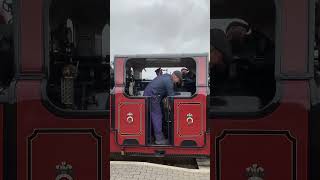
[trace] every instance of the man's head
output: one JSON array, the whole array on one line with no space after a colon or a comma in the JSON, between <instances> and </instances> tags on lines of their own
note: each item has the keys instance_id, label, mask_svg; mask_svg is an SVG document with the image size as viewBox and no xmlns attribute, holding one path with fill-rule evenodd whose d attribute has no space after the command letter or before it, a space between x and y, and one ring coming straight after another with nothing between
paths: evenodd
<instances>
[{"instance_id":1,"label":"man's head","mask_svg":"<svg viewBox=\"0 0 320 180\"><path fill-rule=\"evenodd\" d=\"M179 85L182 81L182 73L179 71L174 71L172 74L172 79L174 83L178 83Z\"/></svg>"},{"instance_id":2,"label":"man's head","mask_svg":"<svg viewBox=\"0 0 320 180\"><path fill-rule=\"evenodd\" d=\"M157 75L158 76L163 74L163 72L161 68L156 69L155 71Z\"/></svg>"},{"instance_id":3,"label":"man's head","mask_svg":"<svg viewBox=\"0 0 320 180\"><path fill-rule=\"evenodd\" d=\"M231 22L226 29L226 35L228 40L231 41L237 41L242 42L244 38L248 33L250 30L250 29L249 25L243 22L237 21L233 21L235 22Z\"/></svg>"},{"instance_id":4,"label":"man's head","mask_svg":"<svg viewBox=\"0 0 320 180\"><path fill-rule=\"evenodd\" d=\"M185 75L190 71L186 68L182 68L181 71L182 75Z\"/></svg>"}]
</instances>

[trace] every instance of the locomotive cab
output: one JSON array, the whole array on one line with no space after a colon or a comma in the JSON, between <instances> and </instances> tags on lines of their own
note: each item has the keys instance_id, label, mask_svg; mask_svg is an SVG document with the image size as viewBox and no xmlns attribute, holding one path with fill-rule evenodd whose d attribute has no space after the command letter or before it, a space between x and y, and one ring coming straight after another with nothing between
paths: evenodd
<instances>
[{"instance_id":1,"label":"locomotive cab","mask_svg":"<svg viewBox=\"0 0 320 180\"><path fill-rule=\"evenodd\" d=\"M125 69L126 72L125 93L130 96L143 96L144 90L151 81L158 76L157 71L164 71L163 75L164 74L171 74L175 70L179 70L185 68L189 70L190 74L193 74L193 79L189 78L183 77L182 83L175 86L175 92L176 96L190 97L195 94L196 88L196 64L194 60L186 58L181 60L167 59L160 59L162 60L154 59L141 59L131 59L127 61Z\"/></svg>"},{"instance_id":2,"label":"locomotive cab","mask_svg":"<svg viewBox=\"0 0 320 180\"><path fill-rule=\"evenodd\" d=\"M151 97L143 95L144 90L148 84L157 76L155 70L160 67L169 74L176 70L180 70L183 68L188 68L190 74L194 74L194 81L185 78L180 85L175 86L175 96L167 97L162 100L161 106L163 118L162 124L164 136L168 139L169 144L161 146L175 147L189 147L201 148L206 146L206 109L207 103L206 98L209 93L208 86L208 61L206 55L178 55L162 56L117 56L114 63L115 67L115 87L111 94L112 98L111 113L112 118L111 125L114 135L112 141L122 147L141 147L160 146L154 144L154 138L152 130L151 115L152 110L151 103Z\"/></svg>"},{"instance_id":3,"label":"locomotive cab","mask_svg":"<svg viewBox=\"0 0 320 180\"><path fill-rule=\"evenodd\" d=\"M50 102L59 108L71 111L105 111L108 107L109 88L110 68L108 47L109 39L108 34L109 28L108 15L105 10L107 6L107 1L94 0L89 2L85 1L77 1L77 6L74 6L74 2L56 1L52 1L48 2L50 12L46 23L47 33L46 62L48 67L48 76L47 91Z\"/></svg>"}]
</instances>

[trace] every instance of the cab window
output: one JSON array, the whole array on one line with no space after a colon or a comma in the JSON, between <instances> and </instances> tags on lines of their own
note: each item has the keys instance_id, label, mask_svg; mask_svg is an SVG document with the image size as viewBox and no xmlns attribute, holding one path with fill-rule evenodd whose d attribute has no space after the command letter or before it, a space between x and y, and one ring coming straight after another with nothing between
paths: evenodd
<instances>
[{"instance_id":1,"label":"cab window","mask_svg":"<svg viewBox=\"0 0 320 180\"><path fill-rule=\"evenodd\" d=\"M103 0L71 0L67 1L63 0L52 0L48 7L48 11L46 29L46 63L48 76L47 89L47 94L49 101L59 108L69 110L82 110L86 111L97 110L107 110L109 105L108 100L110 88L109 80L110 76L109 45L109 1Z\"/></svg>"},{"instance_id":2,"label":"cab window","mask_svg":"<svg viewBox=\"0 0 320 180\"><path fill-rule=\"evenodd\" d=\"M1 56L0 65L0 95L1 93L2 95L9 85L14 75L14 30L13 32L14 24L13 26L14 5L12 0L1 0L0 3L0 58Z\"/></svg>"},{"instance_id":3,"label":"cab window","mask_svg":"<svg viewBox=\"0 0 320 180\"><path fill-rule=\"evenodd\" d=\"M126 68L125 93L130 96L143 96L144 90L149 83L155 78L164 74L172 74L176 70L182 71L183 77L183 82L180 84L175 86L175 91L177 96L181 96L190 97L196 93L196 65L195 61L191 58L181 58L176 59L129 59L126 64Z\"/></svg>"},{"instance_id":4,"label":"cab window","mask_svg":"<svg viewBox=\"0 0 320 180\"><path fill-rule=\"evenodd\" d=\"M230 0L226 1L220 0L214 0L211 12L211 26L210 31L211 35L210 42L210 111L227 115L231 112L237 113L258 112L265 108L271 103L275 96L276 89L275 72L276 57L275 54L276 28L276 14L275 5L273 0L264 0L260 1L248 0Z\"/></svg>"}]
</instances>

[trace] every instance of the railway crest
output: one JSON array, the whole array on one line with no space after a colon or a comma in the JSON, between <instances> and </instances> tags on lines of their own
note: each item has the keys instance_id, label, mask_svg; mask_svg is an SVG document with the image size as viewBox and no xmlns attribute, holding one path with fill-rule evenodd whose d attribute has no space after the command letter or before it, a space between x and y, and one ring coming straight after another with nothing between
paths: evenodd
<instances>
[{"instance_id":1,"label":"railway crest","mask_svg":"<svg viewBox=\"0 0 320 180\"><path fill-rule=\"evenodd\" d=\"M264 176L264 169L256 164L253 164L253 165L247 168L246 169L246 174L248 178L248 180L263 180Z\"/></svg>"},{"instance_id":2,"label":"railway crest","mask_svg":"<svg viewBox=\"0 0 320 180\"><path fill-rule=\"evenodd\" d=\"M71 165L66 163L67 162L62 162L61 164L57 165L56 166L56 176L55 180L73 180L72 173L72 167Z\"/></svg>"},{"instance_id":3,"label":"railway crest","mask_svg":"<svg viewBox=\"0 0 320 180\"><path fill-rule=\"evenodd\" d=\"M189 125L193 124L193 114L189 113L187 115L187 124Z\"/></svg>"},{"instance_id":4,"label":"railway crest","mask_svg":"<svg viewBox=\"0 0 320 180\"><path fill-rule=\"evenodd\" d=\"M127 122L130 124L132 124L134 120L133 117L133 113L129 112L128 114L127 112Z\"/></svg>"}]
</instances>

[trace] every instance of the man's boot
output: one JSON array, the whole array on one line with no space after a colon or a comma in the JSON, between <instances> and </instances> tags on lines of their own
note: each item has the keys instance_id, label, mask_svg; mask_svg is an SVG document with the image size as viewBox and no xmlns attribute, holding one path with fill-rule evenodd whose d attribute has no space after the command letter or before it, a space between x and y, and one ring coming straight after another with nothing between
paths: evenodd
<instances>
[{"instance_id":1,"label":"man's boot","mask_svg":"<svg viewBox=\"0 0 320 180\"><path fill-rule=\"evenodd\" d=\"M159 134L154 137L156 137L155 144L158 145L168 145L169 143L167 139L166 140L163 134Z\"/></svg>"},{"instance_id":2,"label":"man's boot","mask_svg":"<svg viewBox=\"0 0 320 180\"><path fill-rule=\"evenodd\" d=\"M157 145L168 145L169 143L167 139L163 139L161 140L156 140L155 143Z\"/></svg>"}]
</instances>

